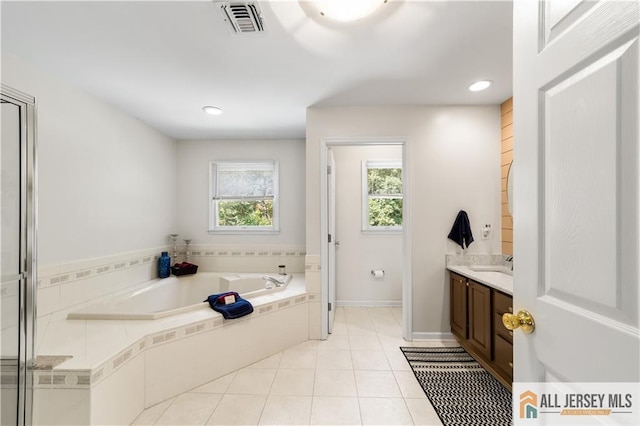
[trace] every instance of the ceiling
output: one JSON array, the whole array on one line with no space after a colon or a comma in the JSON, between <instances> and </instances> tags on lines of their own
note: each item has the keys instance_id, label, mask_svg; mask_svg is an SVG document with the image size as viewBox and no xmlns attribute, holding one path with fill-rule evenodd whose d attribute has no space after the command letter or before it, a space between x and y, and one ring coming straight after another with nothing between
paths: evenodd
<instances>
[{"instance_id":1,"label":"ceiling","mask_svg":"<svg viewBox=\"0 0 640 426\"><path fill-rule=\"evenodd\" d=\"M2 49L100 98L177 140L209 139L304 138L306 109L310 106L413 105L454 105L499 104L512 95L512 3L508 1L421 1L391 0L373 16L350 24L338 24L317 16L311 3L291 0L260 2L266 29L266 33L234 35L217 1L105 2L1 2ZM484 92L468 92L468 84L481 79L491 79L496 83ZM205 105L215 105L225 110L221 116L205 115L200 108Z\"/></svg>"}]
</instances>

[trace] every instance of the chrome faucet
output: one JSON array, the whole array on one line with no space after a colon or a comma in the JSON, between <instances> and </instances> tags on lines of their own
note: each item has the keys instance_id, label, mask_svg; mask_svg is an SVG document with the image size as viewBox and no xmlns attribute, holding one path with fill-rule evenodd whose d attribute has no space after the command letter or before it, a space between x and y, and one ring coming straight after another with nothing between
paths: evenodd
<instances>
[{"instance_id":1,"label":"chrome faucet","mask_svg":"<svg viewBox=\"0 0 640 426\"><path fill-rule=\"evenodd\" d=\"M276 287L281 287L285 285L286 283L286 281L281 281L273 277L269 276L263 276L262 278L268 282L274 283Z\"/></svg>"},{"instance_id":2,"label":"chrome faucet","mask_svg":"<svg viewBox=\"0 0 640 426\"><path fill-rule=\"evenodd\" d=\"M513 272L513 256L511 255L506 257L505 261L510 263L511 269Z\"/></svg>"}]
</instances>

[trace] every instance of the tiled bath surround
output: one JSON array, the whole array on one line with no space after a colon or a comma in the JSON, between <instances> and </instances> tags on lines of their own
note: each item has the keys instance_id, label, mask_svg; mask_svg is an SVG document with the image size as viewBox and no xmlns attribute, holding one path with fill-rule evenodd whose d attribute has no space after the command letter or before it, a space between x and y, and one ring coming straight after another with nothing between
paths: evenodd
<instances>
[{"instance_id":1,"label":"tiled bath surround","mask_svg":"<svg viewBox=\"0 0 640 426\"><path fill-rule=\"evenodd\" d=\"M322 269L319 255L307 255L305 262L305 273L306 289L309 299L309 338L315 340L321 339L322 321L321 305L322 297L322 284L321 277Z\"/></svg>"},{"instance_id":2,"label":"tiled bath surround","mask_svg":"<svg viewBox=\"0 0 640 426\"><path fill-rule=\"evenodd\" d=\"M302 247L221 247L206 245L196 245L190 247L190 262L200 265L198 271L209 272L269 272L278 273L278 265L286 265L286 272L297 273L305 272L305 261L306 249ZM185 258L184 247L180 247L178 253L178 260L182 262Z\"/></svg>"},{"instance_id":3,"label":"tiled bath surround","mask_svg":"<svg viewBox=\"0 0 640 426\"><path fill-rule=\"evenodd\" d=\"M40 267L38 271L37 290L37 316L41 317L51 314L125 288L157 277L157 259L161 251L169 249L166 247L160 247L96 259L63 264Z\"/></svg>"},{"instance_id":4,"label":"tiled bath surround","mask_svg":"<svg viewBox=\"0 0 640 426\"><path fill-rule=\"evenodd\" d=\"M142 282L157 278L157 258L162 251L172 251L172 247L166 246L113 256L59 265L41 267L38 272L38 313L39 317L71 307ZM278 265L285 264L288 272L303 272L305 252L304 247L223 247L207 245L196 245L191 248L191 262L199 265L199 272L277 272ZM178 262L184 260L184 246L179 246Z\"/></svg>"},{"instance_id":5,"label":"tiled bath surround","mask_svg":"<svg viewBox=\"0 0 640 426\"><path fill-rule=\"evenodd\" d=\"M59 424L129 424L144 408L308 339L311 331L309 318L311 305L318 310L316 324L320 325L319 294L307 295L304 282L274 298L256 300L254 313L248 317L225 322L220 315L207 309L154 321L66 321L66 314L91 300L156 277L156 259L161 250L171 251L169 246L85 262L41 269L38 284L39 309L37 355L76 355L57 367L35 371L34 423ZM279 263L287 265L287 272L298 273L299 281L304 281L302 272L306 270L304 249L290 247L230 248L194 246L190 260L204 272L254 272L277 271Z\"/></svg>"},{"instance_id":6,"label":"tiled bath surround","mask_svg":"<svg viewBox=\"0 0 640 426\"><path fill-rule=\"evenodd\" d=\"M63 368L83 364L80 360L67 362L56 369L35 372L35 424L128 424L145 408L307 340L309 311L306 294L301 294L262 305L257 305L254 314L241 319L224 321L219 314L206 310L183 315L175 320L185 322L181 325L144 336L106 360L90 368ZM203 320L202 316L211 316Z\"/></svg>"}]
</instances>

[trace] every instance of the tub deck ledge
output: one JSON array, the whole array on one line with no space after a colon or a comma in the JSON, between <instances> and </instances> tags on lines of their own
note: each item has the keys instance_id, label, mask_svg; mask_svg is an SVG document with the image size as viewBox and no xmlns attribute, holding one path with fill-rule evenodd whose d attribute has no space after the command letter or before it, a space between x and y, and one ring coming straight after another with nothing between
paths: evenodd
<instances>
[{"instance_id":1,"label":"tub deck ledge","mask_svg":"<svg viewBox=\"0 0 640 426\"><path fill-rule=\"evenodd\" d=\"M38 356L72 357L53 368L42 372L51 374L76 372L86 376L103 376L108 365L120 364L155 345L242 322L291 306L308 301L303 274L294 274L294 278L284 290L249 299L254 307L254 312L248 316L232 320L224 320L222 315L212 310L206 305L201 309L154 320L89 320L67 319L68 313L79 310L77 306L52 315L47 324L38 324L38 330L43 333L36 349ZM94 377L90 380L83 380L84 385L93 385L98 377ZM45 378L42 383L53 383ZM36 379L35 387L39 384Z\"/></svg>"}]
</instances>

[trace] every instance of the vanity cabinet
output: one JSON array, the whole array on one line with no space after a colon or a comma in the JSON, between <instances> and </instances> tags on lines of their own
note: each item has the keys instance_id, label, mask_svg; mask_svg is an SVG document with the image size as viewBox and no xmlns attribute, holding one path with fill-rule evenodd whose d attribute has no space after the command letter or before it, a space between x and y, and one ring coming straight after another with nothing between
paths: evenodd
<instances>
[{"instance_id":1,"label":"vanity cabinet","mask_svg":"<svg viewBox=\"0 0 640 426\"><path fill-rule=\"evenodd\" d=\"M451 330L457 340L483 367L497 378L502 384L511 389L513 373L513 347L512 332L506 329L502 323L502 315L507 312L512 312L512 297L492 288L456 273L450 271L450 320Z\"/></svg>"}]
</instances>

